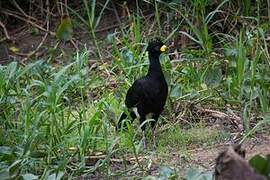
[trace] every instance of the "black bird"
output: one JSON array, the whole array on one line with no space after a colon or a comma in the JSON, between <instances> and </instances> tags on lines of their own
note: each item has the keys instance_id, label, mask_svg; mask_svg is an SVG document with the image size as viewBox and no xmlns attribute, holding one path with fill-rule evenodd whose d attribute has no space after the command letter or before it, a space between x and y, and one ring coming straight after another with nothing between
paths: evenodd
<instances>
[{"instance_id":1,"label":"black bird","mask_svg":"<svg viewBox=\"0 0 270 180\"><path fill-rule=\"evenodd\" d=\"M160 39L153 39L149 44L147 48L150 64L147 76L145 76L136 80L129 89L126 96L125 103L126 107L128 108L129 114L133 121L136 117L139 118L141 124L146 120L146 116L151 115L154 121L150 121L150 123L152 128L152 132L153 148L156 148L156 144L155 135L156 124L160 115L163 110L166 100L168 92L168 88L161 66L159 59L160 54L167 50L167 48ZM125 112L123 112L118 122L118 129L121 127L122 123L128 116ZM144 147L146 150L146 145L145 134L146 122L141 126L143 133L143 141ZM122 125L125 126L125 124Z\"/></svg>"}]
</instances>

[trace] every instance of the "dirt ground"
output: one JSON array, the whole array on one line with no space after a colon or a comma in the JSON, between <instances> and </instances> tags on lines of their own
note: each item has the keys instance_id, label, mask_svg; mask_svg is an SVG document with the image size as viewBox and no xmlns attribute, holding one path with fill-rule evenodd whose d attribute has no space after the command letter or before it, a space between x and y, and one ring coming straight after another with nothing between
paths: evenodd
<instances>
[{"instance_id":1,"label":"dirt ground","mask_svg":"<svg viewBox=\"0 0 270 180\"><path fill-rule=\"evenodd\" d=\"M197 167L202 168L209 171L213 170L215 163L215 159L221 151L225 149L231 142L222 142L222 143L202 148L191 149L184 152L182 152L176 149L172 149L167 153L159 153L149 152L145 154L140 154L140 161L144 167L144 170L147 169L145 172L141 171L136 162L134 157L131 155L130 159L132 160L128 166L132 168L125 173L115 178L116 180L120 177L130 179L127 177L133 177L137 178L145 176L158 176L160 167L170 167L176 171L181 177L185 176L187 169L193 167ZM7 47L14 46L20 50L19 53L9 52L12 57L16 57L23 58L29 52L35 49L38 45L43 36L39 35L31 35L29 31L27 30L20 33L14 35L15 41L10 43L6 44ZM270 135L258 135L251 139L247 140L244 144L246 150L247 160L251 157L256 154L265 154L265 155L270 153ZM56 42L52 36L45 41L44 45L39 50L40 54L36 54L41 57L48 51L49 47L53 47ZM69 43L65 43L67 44L62 44L61 48L67 52L71 52L77 50ZM111 167L117 171L122 171L124 167L122 163L116 162L112 162ZM80 177L77 179L98 179L105 176L98 174L84 177ZM84 38L82 34L80 36L80 43L87 43L86 38L87 34L84 34ZM210 122L211 125L214 122Z\"/></svg>"},{"instance_id":2,"label":"dirt ground","mask_svg":"<svg viewBox=\"0 0 270 180\"><path fill-rule=\"evenodd\" d=\"M199 164L207 168L211 168L213 167L215 158L218 156L219 152L223 151L229 145L225 144L220 144L215 146L206 148L207 149L203 149L197 148L199 149L192 150L191 156L194 162ZM270 153L270 136L264 136L260 138L261 139L257 138L249 139L248 141L243 144L243 146L246 151L246 155L247 155L246 159L248 159L253 156L257 154L263 154L265 155Z\"/></svg>"},{"instance_id":3,"label":"dirt ground","mask_svg":"<svg viewBox=\"0 0 270 180\"><path fill-rule=\"evenodd\" d=\"M210 172L214 170L215 162L216 157L217 158L218 154L224 150L229 146L229 142L223 142L214 146L210 146L203 148L199 148L188 150L187 152L183 152L176 150L172 150L166 154L155 153L145 157L148 163L150 158L152 163L147 175L155 176L159 176L159 169L162 167L169 167L176 171L176 173L180 179L185 176L189 168L199 168L204 169L205 172L210 171ZM243 143L243 146L246 151L246 160L249 160L253 155L259 154L266 155L270 153L270 135L260 135L260 137L256 137L249 139Z\"/></svg>"},{"instance_id":4,"label":"dirt ground","mask_svg":"<svg viewBox=\"0 0 270 180\"><path fill-rule=\"evenodd\" d=\"M176 149L173 149L165 153L154 152L150 151L145 152L138 155L138 159L141 167L137 164L135 157L131 155L125 158L129 161L124 164L120 159L115 159L113 158L110 165L112 170L117 173L110 177L110 179L141 179L144 177L160 177L160 169L165 167L170 169L177 175L177 179L183 179L186 175L189 168L198 168L203 170L203 172L213 172L215 164L215 160L220 152L221 152L227 148L230 142L223 142L212 146L210 146L203 148L198 148L189 150L182 152ZM255 137L247 140L243 145L246 151L246 160L248 160L253 156L257 154L265 155L270 153L270 135L260 135L260 137ZM78 180L85 179L97 179L108 178L101 172L96 172L96 173L89 175L77 177Z\"/></svg>"},{"instance_id":5,"label":"dirt ground","mask_svg":"<svg viewBox=\"0 0 270 180\"><path fill-rule=\"evenodd\" d=\"M156 176L158 175L158 169L164 166L171 167L181 174L181 176L185 174L187 169L191 167L200 167L210 171L213 170L215 163L215 159L221 151L225 149L231 142L222 142L222 143L202 148L191 149L184 152L182 152L176 149L172 149L166 153L150 152L139 155L139 160L142 164L144 169L148 169L144 172L141 171L134 157L130 157L129 167L132 167L124 173L115 177L123 176L124 178L135 177L140 177L149 175ZM31 30L26 25L21 28L20 32L14 31L15 32L10 31L13 41L5 44L8 50L11 46L15 46L20 52L13 52L9 51L9 56L16 58L23 58L37 47L42 38L44 33L37 35L33 35ZM270 137L269 133L265 135L257 135L244 143L244 147L246 150L247 159L256 154L270 154ZM53 47L56 41L53 37L49 37L45 42L43 46L39 49L39 53L35 56L42 57L48 52L50 47ZM84 44L91 45L88 40L89 38L89 34L85 32L75 34L77 45L78 43L82 48ZM70 52L77 50L71 43L67 43L62 45L63 51ZM111 164L112 168L116 170L121 170L123 166L122 162L113 161ZM0 63L7 63L6 52L0 51ZM77 178L80 179L99 179L100 175L98 173L90 176ZM105 29L99 32L99 36L103 38L112 29ZM100 24L100 29L105 28L104 24ZM1 58L5 59L1 62Z\"/></svg>"}]
</instances>

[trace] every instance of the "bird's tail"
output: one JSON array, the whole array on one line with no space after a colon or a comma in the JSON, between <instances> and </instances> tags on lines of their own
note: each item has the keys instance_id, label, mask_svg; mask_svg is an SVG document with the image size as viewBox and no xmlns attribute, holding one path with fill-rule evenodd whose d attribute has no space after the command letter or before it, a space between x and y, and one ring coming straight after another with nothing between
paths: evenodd
<instances>
[{"instance_id":1,"label":"bird's tail","mask_svg":"<svg viewBox=\"0 0 270 180\"><path fill-rule=\"evenodd\" d=\"M122 122L125 121L129 116L132 118L132 122L136 117L136 114L132 111L128 113L130 114L128 115L126 112L122 112L122 113L118 122L116 129L118 132L121 128L122 127L123 129L127 129L127 123L129 122Z\"/></svg>"}]
</instances>

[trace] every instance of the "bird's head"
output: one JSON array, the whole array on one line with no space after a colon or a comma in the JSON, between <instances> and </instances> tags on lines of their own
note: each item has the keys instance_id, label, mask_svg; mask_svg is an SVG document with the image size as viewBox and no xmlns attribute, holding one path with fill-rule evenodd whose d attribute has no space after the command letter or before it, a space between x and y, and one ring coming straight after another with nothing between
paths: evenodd
<instances>
[{"instance_id":1,"label":"bird's head","mask_svg":"<svg viewBox=\"0 0 270 180\"><path fill-rule=\"evenodd\" d=\"M148 45L147 50L149 54L153 54L154 56L154 54L159 56L162 53L167 51L167 48L165 44L164 46L164 43L158 38L153 39L155 40L150 41L150 43Z\"/></svg>"}]
</instances>

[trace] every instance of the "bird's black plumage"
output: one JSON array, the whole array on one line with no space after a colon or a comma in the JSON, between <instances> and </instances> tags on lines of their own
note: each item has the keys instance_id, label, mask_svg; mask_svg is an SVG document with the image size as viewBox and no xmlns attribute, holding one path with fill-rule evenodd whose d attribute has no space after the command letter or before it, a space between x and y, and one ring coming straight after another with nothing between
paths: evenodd
<instances>
[{"instance_id":1,"label":"bird's black plumage","mask_svg":"<svg viewBox=\"0 0 270 180\"><path fill-rule=\"evenodd\" d=\"M155 39L149 43L147 49L150 63L148 73L147 75L141 78L136 80L132 85L127 92L126 98L125 100L125 104L129 111L130 115L133 121L139 114L140 123L143 123L146 119L147 115L151 114L154 121L151 121L151 125L153 130L153 134L154 136L155 126L157 121L160 115L163 110L166 100L168 92L168 87L160 64L159 57L163 51L165 51L166 46L159 39ZM118 123L118 128L120 128L123 120L129 116L123 112ZM143 132L145 129L145 123L142 127ZM134 108L136 108L138 112L133 112ZM155 147L155 141L153 136L154 145Z\"/></svg>"}]
</instances>

